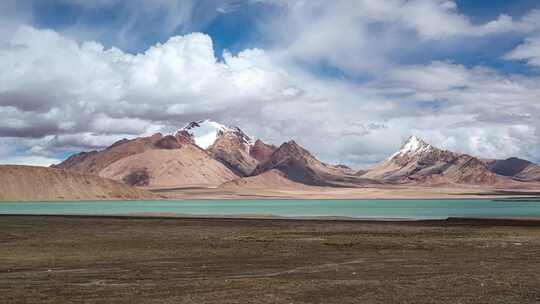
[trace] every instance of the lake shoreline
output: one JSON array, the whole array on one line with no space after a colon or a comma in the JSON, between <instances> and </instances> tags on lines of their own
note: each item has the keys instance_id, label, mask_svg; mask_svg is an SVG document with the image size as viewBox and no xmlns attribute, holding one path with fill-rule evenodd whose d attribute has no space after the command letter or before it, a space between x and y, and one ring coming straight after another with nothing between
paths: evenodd
<instances>
[{"instance_id":1,"label":"lake shoreline","mask_svg":"<svg viewBox=\"0 0 540 304\"><path fill-rule=\"evenodd\" d=\"M442 200L447 199L505 199L536 198L540 196L538 184L529 184L519 188L492 188L473 186L439 186L433 187L425 186L390 185L375 187L346 188L324 187L318 187L312 186L300 189L239 188L230 190L210 187L166 188L143 188L167 200L178 200L182 199L197 200L219 199L227 200L257 199L262 200L271 199L307 199L330 200L351 199L376 199L380 200L399 199L427 200L432 199Z\"/></svg>"},{"instance_id":2,"label":"lake shoreline","mask_svg":"<svg viewBox=\"0 0 540 304\"><path fill-rule=\"evenodd\" d=\"M0 219L5 218L15 218L24 217L39 218L43 217L48 218L87 219L119 220L123 219L128 220L167 220L190 221L263 221L275 221L287 223L300 223L304 222L325 223L340 222L344 223L351 222L356 222L378 224L376 223L386 224L421 225L426 224L443 226L464 224L471 225L494 225L517 226L540 226L540 217L450 217L439 219L394 218L361 218L337 216L317 216L293 217L258 215L249 216L237 215L226 216L220 215L188 215L182 214L178 215L152 214L112 215L72 214L0 214Z\"/></svg>"}]
</instances>

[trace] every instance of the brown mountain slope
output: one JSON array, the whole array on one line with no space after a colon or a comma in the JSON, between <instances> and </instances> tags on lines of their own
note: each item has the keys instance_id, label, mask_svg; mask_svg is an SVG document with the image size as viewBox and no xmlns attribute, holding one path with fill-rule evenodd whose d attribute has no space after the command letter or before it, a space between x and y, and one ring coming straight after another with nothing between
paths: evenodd
<instances>
[{"instance_id":1,"label":"brown mountain slope","mask_svg":"<svg viewBox=\"0 0 540 304\"><path fill-rule=\"evenodd\" d=\"M533 163L522 159L516 158L509 158L504 160L494 160L488 163L488 168L493 172L500 175L507 176L514 176L518 174Z\"/></svg>"},{"instance_id":2,"label":"brown mountain slope","mask_svg":"<svg viewBox=\"0 0 540 304\"><path fill-rule=\"evenodd\" d=\"M336 164L338 165L333 165L333 167L339 170L345 174L352 175L354 175L358 172L345 165L341 164Z\"/></svg>"},{"instance_id":3,"label":"brown mountain slope","mask_svg":"<svg viewBox=\"0 0 540 304\"><path fill-rule=\"evenodd\" d=\"M88 200L123 199L156 199L158 197L151 193L112 180L101 178L97 176L80 174L59 169L41 167L6 165L0 166L0 200L9 201L13 201L26 200L30 201L41 200Z\"/></svg>"},{"instance_id":4,"label":"brown mountain slope","mask_svg":"<svg viewBox=\"0 0 540 304\"><path fill-rule=\"evenodd\" d=\"M259 162L249 154L250 148L249 140L246 140L247 136L239 129L235 128L236 129L228 129L219 132L218 136L214 143L207 149L211 156L225 165L239 176L247 176L251 174L259 163Z\"/></svg>"},{"instance_id":5,"label":"brown mountain slope","mask_svg":"<svg viewBox=\"0 0 540 304\"><path fill-rule=\"evenodd\" d=\"M269 160L272 153L278 148L273 145L267 144L262 141L263 140L258 139L253 146L251 146L249 153L251 157L255 159L260 163L264 163Z\"/></svg>"},{"instance_id":6,"label":"brown mountain slope","mask_svg":"<svg viewBox=\"0 0 540 304\"><path fill-rule=\"evenodd\" d=\"M210 186L216 186L239 177L224 165L209 156L207 152L191 144L187 144L178 149L154 149L141 153L123 158L111 164L99 172L99 176L110 178L130 184L139 186L158 187L182 187L199 185Z\"/></svg>"},{"instance_id":7,"label":"brown mountain slope","mask_svg":"<svg viewBox=\"0 0 540 304\"><path fill-rule=\"evenodd\" d=\"M57 165L51 166L54 168L64 169L76 172L88 174L97 174L107 166L123 158L150 150L156 148L155 144L159 142L164 145L171 142L166 142L161 134L157 133L152 136L133 139L134 140L123 139L117 142L105 149L100 151L84 152L74 155Z\"/></svg>"},{"instance_id":8,"label":"brown mountain slope","mask_svg":"<svg viewBox=\"0 0 540 304\"><path fill-rule=\"evenodd\" d=\"M451 184L492 185L508 182L508 179L497 175L488 170L487 165L483 162L476 158L468 155L456 153L436 148L426 143L422 140L412 135L399 151L384 161L371 168L365 173L360 176L394 183Z\"/></svg>"},{"instance_id":9,"label":"brown mountain slope","mask_svg":"<svg viewBox=\"0 0 540 304\"><path fill-rule=\"evenodd\" d=\"M532 164L523 170L518 174L514 176L514 179L522 181L535 181L540 182L540 166L535 164Z\"/></svg>"},{"instance_id":10,"label":"brown mountain slope","mask_svg":"<svg viewBox=\"0 0 540 304\"><path fill-rule=\"evenodd\" d=\"M497 174L514 178L514 179L522 181L540 181L540 166L533 163L529 161L514 157L503 160L496 160L488 163L488 166L491 171Z\"/></svg>"},{"instance_id":11,"label":"brown mountain slope","mask_svg":"<svg viewBox=\"0 0 540 304\"><path fill-rule=\"evenodd\" d=\"M367 179L359 178L355 176L346 174L340 169L328 165L316 159L313 155L293 141L282 144L277 150L275 150L267 161L256 168L253 175L257 175L274 169L283 173L283 176L295 182L308 185L321 186L356 186L368 184L376 182Z\"/></svg>"},{"instance_id":12,"label":"brown mountain slope","mask_svg":"<svg viewBox=\"0 0 540 304\"><path fill-rule=\"evenodd\" d=\"M295 182L287 178L283 172L272 169L274 170L267 171L259 175L241 178L226 182L219 187L222 189L227 190L250 189L266 189L264 190L273 189L309 189L310 187L301 183Z\"/></svg>"}]
</instances>

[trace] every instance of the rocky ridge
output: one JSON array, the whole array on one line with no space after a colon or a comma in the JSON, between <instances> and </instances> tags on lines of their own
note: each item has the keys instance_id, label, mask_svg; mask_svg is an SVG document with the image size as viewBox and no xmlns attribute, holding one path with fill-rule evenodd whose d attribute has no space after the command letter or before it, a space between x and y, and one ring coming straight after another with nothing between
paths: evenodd
<instances>
[{"instance_id":1,"label":"rocky ridge","mask_svg":"<svg viewBox=\"0 0 540 304\"><path fill-rule=\"evenodd\" d=\"M421 139L415 136L411 136L398 151L387 159L364 172L361 176L367 178L379 180L391 183L422 183L431 185L436 184L461 184L484 185L492 185L505 182L505 178L490 171L485 163L479 159L466 154L461 154L437 148L427 143Z\"/></svg>"}]
</instances>

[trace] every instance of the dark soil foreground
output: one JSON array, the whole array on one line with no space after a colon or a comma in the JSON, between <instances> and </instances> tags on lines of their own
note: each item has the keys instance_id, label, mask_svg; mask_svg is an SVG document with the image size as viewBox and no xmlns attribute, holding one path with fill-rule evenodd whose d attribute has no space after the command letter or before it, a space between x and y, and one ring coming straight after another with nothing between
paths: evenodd
<instances>
[{"instance_id":1,"label":"dark soil foreground","mask_svg":"<svg viewBox=\"0 0 540 304\"><path fill-rule=\"evenodd\" d=\"M530 223L507 223L466 221L412 222L407 223L383 222L211 219L172 219L0 216L0 302L7 303L333 303L540 303L540 228Z\"/></svg>"}]
</instances>

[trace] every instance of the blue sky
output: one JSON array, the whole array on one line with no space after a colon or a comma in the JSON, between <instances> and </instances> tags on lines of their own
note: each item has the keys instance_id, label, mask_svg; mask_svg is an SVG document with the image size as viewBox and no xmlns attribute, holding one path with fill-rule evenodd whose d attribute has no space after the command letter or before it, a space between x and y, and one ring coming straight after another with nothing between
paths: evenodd
<instances>
[{"instance_id":1,"label":"blue sky","mask_svg":"<svg viewBox=\"0 0 540 304\"><path fill-rule=\"evenodd\" d=\"M124 50L130 52L143 52L149 47L159 42L163 43L171 36L184 34L196 31L208 34L213 40L216 53L218 57L225 48L234 53L247 48L258 47L268 47L268 42L257 32L260 24L274 15L282 14L282 8L264 3L251 3L247 2L241 5L242 1L232 1L239 6L228 13L218 13L198 12L198 14L209 14L213 17L201 17L201 21L195 20L171 29L164 29L163 20L166 10L158 11L139 21L129 33L134 35L133 42L126 43L118 39L117 35L129 22L131 16L128 2L114 1L109 5L105 5L92 8L86 8L78 2L46 0L47 1L27 1L26 7L30 8L33 16L32 24L39 28L50 28L60 32L80 28L86 30L90 28L99 29L91 36L107 47L119 46ZM456 2L461 12L465 14L475 23L482 23L496 18L503 13L518 19L534 9L540 9L540 2L533 0L517 0L513 1L503 0L462 0ZM455 55L454 60L468 64L480 63L480 60L486 60L511 48L523 41L523 37L503 37L495 47L479 50L461 49L467 53L465 57L458 54L443 54L435 57ZM219 7L206 4L219 1L194 1L200 3L200 10ZM425 59L426 54L417 60ZM74 36L75 39L85 38ZM191 17L197 19L197 14Z\"/></svg>"},{"instance_id":2,"label":"blue sky","mask_svg":"<svg viewBox=\"0 0 540 304\"><path fill-rule=\"evenodd\" d=\"M234 1L240 7L232 7L230 12L224 13L217 11L220 7L218 1L196 1L193 14L188 22L180 24L176 27L167 27L162 20L169 13L166 8L155 10L146 17L142 17L132 24L129 33L134 36L128 42L118 39L118 33L122 31L130 21L134 13L129 2L115 2L109 5L87 8L78 4L67 1L35 1L31 8L34 19L33 24L41 28L50 28L60 31L68 31L74 28L97 29L92 36L98 40L107 47L120 46L123 50L131 52L141 52L159 42L164 42L172 35L182 35L192 32L202 32L211 36L215 44L216 54L221 55L222 49L228 49L234 52L250 47L259 46L264 42L259 39L256 30L259 22L271 14L279 14L280 9L274 6L262 3L245 3L240 6L240 1Z\"/></svg>"},{"instance_id":3,"label":"blue sky","mask_svg":"<svg viewBox=\"0 0 540 304\"><path fill-rule=\"evenodd\" d=\"M237 124L251 134L276 144L293 137L325 160L365 167L390 155L411 132L421 136L427 141L445 148L490 158L518 156L540 162L540 123L534 115L540 104L537 83L540 71L540 2L530 0L503 1L391 0L328 1L238 0L169 1L69 0L21 1L7 0L0 3L0 67L7 71L0 89L0 114L9 118L0 125L0 162L52 163L80 150L98 149L120 138L172 131L190 120L209 117L229 124Z\"/></svg>"}]
</instances>

